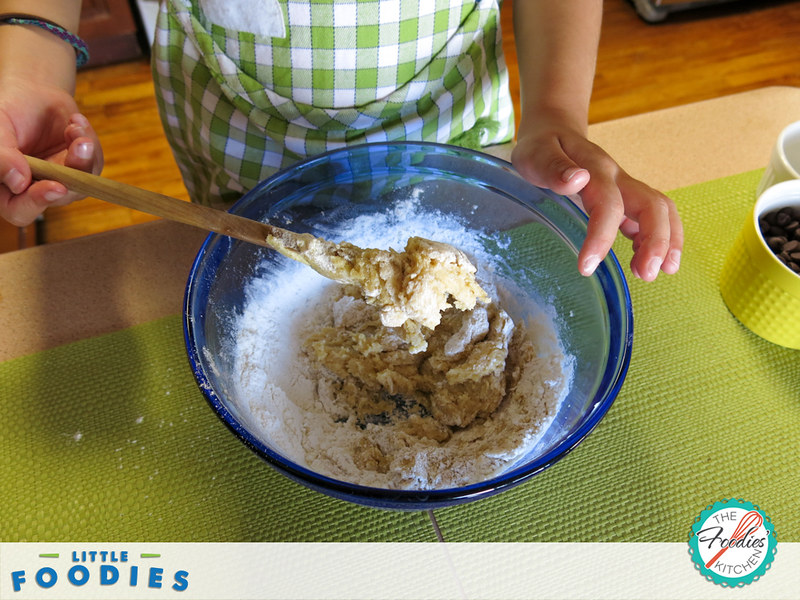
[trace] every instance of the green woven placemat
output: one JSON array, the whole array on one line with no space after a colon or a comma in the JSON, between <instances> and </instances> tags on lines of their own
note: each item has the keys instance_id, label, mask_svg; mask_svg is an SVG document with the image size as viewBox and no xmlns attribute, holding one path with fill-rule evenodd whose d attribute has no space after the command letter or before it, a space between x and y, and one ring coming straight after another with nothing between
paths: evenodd
<instances>
[{"instance_id":1,"label":"green woven placemat","mask_svg":"<svg viewBox=\"0 0 800 600\"><path fill-rule=\"evenodd\" d=\"M650 284L630 280L635 314L634 355L622 392L598 428L564 460L513 490L472 504L435 511L445 538L450 541L685 541L695 518L705 506L727 497L743 498L760 506L772 518L779 541L800 541L800 512L795 509L800 481L800 352L781 349L748 332L729 314L718 293L718 274L725 254L749 210L759 171L679 190L672 194L684 218L687 240L681 273ZM426 514L387 512L356 506L312 492L276 473L241 444L213 414L195 384L185 356L180 318L176 316L0 364L0 477L0 541L435 541L435 534ZM623 266L631 259L626 243L615 247Z\"/></svg>"},{"instance_id":2,"label":"green woven placemat","mask_svg":"<svg viewBox=\"0 0 800 600\"><path fill-rule=\"evenodd\" d=\"M706 506L723 499L742 498L759 506L772 519L778 541L800 541L800 351L778 347L749 332L729 313L719 293L719 274L726 254L752 206L761 170L677 190L671 194L684 220L686 240L680 273L647 284L629 277L634 311L634 339L631 366L620 394L601 424L567 458L513 490L471 505L436 511L444 537L450 541L686 542L694 520ZM619 240L614 250L625 269L632 255L627 240Z\"/></svg>"}]
</instances>

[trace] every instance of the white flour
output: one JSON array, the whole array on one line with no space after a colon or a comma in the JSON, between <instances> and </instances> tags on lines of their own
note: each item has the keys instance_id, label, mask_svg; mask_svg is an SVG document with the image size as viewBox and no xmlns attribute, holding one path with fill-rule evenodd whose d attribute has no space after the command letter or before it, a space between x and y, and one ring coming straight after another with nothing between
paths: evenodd
<instances>
[{"instance_id":1,"label":"white flour","mask_svg":"<svg viewBox=\"0 0 800 600\"><path fill-rule=\"evenodd\" d=\"M338 285L304 266L290 261L279 274L272 272L268 278L256 278L247 286L247 301L236 327L234 370L239 376L238 387L231 391L253 434L294 462L328 476L353 483L375 487L399 489L430 489L455 487L484 480L507 469L530 450L547 427L568 389L571 374L570 359L563 354L552 321L540 306L519 306L520 294L515 294L512 283L497 280L490 268L492 261L475 231L469 231L453 219L440 214L422 213L412 198L386 214L356 218L347 229L337 231L341 238L363 247L402 248L409 236L416 235L451 244L467 253L478 268L478 281L524 330L535 348L534 356L527 357L518 382L490 417L478 420L463 429L456 428L446 442L406 434L390 423L355 424L335 414L309 373L301 348L308 335L331 323L331 299ZM390 467L381 471L360 468L354 457L363 445L375 445L391 458Z\"/></svg>"}]
</instances>

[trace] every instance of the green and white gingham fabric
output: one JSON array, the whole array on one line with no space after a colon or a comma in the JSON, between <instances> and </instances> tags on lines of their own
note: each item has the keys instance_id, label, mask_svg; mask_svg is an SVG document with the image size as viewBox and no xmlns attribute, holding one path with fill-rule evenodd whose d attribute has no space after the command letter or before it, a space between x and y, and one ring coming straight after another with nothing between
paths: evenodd
<instances>
[{"instance_id":1,"label":"green and white gingham fabric","mask_svg":"<svg viewBox=\"0 0 800 600\"><path fill-rule=\"evenodd\" d=\"M513 137L514 117L500 35L498 0L270 0L283 13L285 37L267 37L247 31L229 30L209 21L199 2L187 0L163 0L159 16L152 59L161 119L193 201L224 206L276 171L306 157L354 143L403 140L449 143L475 148L508 141Z\"/></svg>"}]
</instances>

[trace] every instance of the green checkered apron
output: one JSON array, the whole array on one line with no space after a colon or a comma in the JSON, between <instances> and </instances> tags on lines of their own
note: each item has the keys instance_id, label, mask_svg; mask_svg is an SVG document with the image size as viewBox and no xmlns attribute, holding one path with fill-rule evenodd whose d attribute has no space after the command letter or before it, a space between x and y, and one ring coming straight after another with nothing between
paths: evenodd
<instances>
[{"instance_id":1,"label":"green checkered apron","mask_svg":"<svg viewBox=\"0 0 800 600\"><path fill-rule=\"evenodd\" d=\"M192 200L206 204L227 205L267 176L301 159L349 144L392 140L433 141L475 148L508 141L513 137L514 118L500 36L498 0L272 0L284 17L283 37L268 37L246 31L229 30L210 22L197 1L166 0L161 3L153 55L153 68L161 119Z\"/></svg>"}]
</instances>

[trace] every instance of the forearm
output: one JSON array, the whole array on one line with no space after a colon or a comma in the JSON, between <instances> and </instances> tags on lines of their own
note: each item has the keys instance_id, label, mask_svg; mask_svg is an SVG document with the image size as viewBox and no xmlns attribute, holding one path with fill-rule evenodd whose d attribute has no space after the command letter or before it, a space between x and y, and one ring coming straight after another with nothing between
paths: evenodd
<instances>
[{"instance_id":1,"label":"forearm","mask_svg":"<svg viewBox=\"0 0 800 600\"><path fill-rule=\"evenodd\" d=\"M588 123L588 111L594 77L602 14L602 0L515 0L513 8L514 27L520 76L521 102L520 129L533 119L544 114L556 115L576 130L585 134Z\"/></svg>"},{"instance_id":2,"label":"forearm","mask_svg":"<svg viewBox=\"0 0 800 600\"><path fill-rule=\"evenodd\" d=\"M28 25L0 25L0 77L19 76L31 81L38 81L57 86L72 93L75 83L76 59L75 52L71 45L49 32L37 27ZM76 34L80 17L81 0L39 0L35 2L20 0L0 0L0 18L5 15L27 15L48 20L72 32Z\"/></svg>"}]
</instances>

